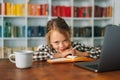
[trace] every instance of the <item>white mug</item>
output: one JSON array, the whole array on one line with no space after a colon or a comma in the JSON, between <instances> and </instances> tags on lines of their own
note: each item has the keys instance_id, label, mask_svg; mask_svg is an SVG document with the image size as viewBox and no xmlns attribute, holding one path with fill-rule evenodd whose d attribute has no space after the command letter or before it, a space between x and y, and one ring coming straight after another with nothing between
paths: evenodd
<instances>
[{"instance_id":1,"label":"white mug","mask_svg":"<svg viewBox=\"0 0 120 80\"><path fill-rule=\"evenodd\" d=\"M13 53L15 54L10 54L9 56L9 60L13 63L15 63L17 68L27 68L32 67L32 59L33 51L25 50L21 50L23 51L17 51ZM15 60L10 59L12 58L10 57L15 56Z\"/></svg>"}]
</instances>

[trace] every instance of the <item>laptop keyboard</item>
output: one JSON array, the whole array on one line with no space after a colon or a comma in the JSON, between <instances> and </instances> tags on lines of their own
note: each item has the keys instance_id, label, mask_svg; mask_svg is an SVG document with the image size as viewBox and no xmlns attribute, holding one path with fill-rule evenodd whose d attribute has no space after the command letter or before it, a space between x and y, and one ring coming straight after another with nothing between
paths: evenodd
<instances>
[{"instance_id":1,"label":"laptop keyboard","mask_svg":"<svg viewBox=\"0 0 120 80\"><path fill-rule=\"evenodd\" d=\"M90 64L88 65L85 66L95 69L98 69L98 64Z\"/></svg>"}]
</instances>

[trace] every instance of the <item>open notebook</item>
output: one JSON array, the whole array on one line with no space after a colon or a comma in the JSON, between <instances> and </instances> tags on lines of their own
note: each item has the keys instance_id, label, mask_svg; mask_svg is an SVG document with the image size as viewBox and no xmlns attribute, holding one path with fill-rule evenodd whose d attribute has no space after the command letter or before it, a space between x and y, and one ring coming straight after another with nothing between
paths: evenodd
<instances>
[{"instance_id":1,"label":"open notebook","mask_svg":"<svg viewBox=\"0 0 120 80\"><path fill-rule=\"evenodd\" d=\"M72 56L68 56L65 58L60 58L48 59L47 62L50 63L62 63L71 62L84 61L88 61L86 62L91 61L95 60L94 59L86 57L82 57Z\"/></svg>"}]
</instances>

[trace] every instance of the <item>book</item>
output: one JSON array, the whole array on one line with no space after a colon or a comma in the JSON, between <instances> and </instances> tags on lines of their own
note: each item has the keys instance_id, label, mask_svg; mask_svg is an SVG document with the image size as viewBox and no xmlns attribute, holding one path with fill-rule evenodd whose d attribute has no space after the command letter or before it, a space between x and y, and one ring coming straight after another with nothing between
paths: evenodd
<instances>
[{"instance_id":1,"label":"book","mask_svg":"<svg viewBox=\"0 0 120 80\"><path fill-rule=\"evenodd\" d=\"M0 2L0 16L2 13L2 4Z\"/></svg>"},{"instance_id":2,"label":"book","mask_svg":"<svg viewBox=\"0 0 120 80\"><path fill-rule=\"evenodd\" d=\"M85 62L89 61L93 61L94 59L86 57L82 57L74 56L68 56L65 58L58 58L48 59L47 62L50 63L63 63L72 62L83 61L87 61Z\"/></svg>"},{"instance_id":3,"label":"book","mask_svg":"<svg viewBox=\"0 0 120 80\"><path fill-rule=\"evenodd\" d=\"M0 37L2 37L2 26L0 24Z\"/></svg>"},{"instance_id":4,"label":"book","mask_svg":"<svg viewBox=\"0 0 120 80\"><path fill-rule=\"evenodd\" d=\"M57 7L58 6L52 6L52 16L57 16L57 9L56 11Z\"/></svg>"},{"instance_id":5,"label":"book","mask_svg":"<svg viewBox=\"0 0 120 80\"><path fill-rule=\"evenodd\" d=\"M2 58L2 47L0 47L0 58Z\"/></svg>"}]
</instances>

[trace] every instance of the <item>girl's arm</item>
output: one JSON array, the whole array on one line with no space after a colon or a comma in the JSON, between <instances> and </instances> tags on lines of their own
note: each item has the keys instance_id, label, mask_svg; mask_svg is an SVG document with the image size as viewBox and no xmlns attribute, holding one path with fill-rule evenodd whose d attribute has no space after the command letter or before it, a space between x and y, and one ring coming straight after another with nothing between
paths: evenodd
<instances>
[{"instance_id":1,"label":"girl's arm","mask_svg":"<svg viewBox=\"0 0 120 80\"><path fill-rule=\"evenodd\" d=\"M76 55L80 56L84 56L92 58L96 58L94 59L99 58L101 51L101 49L96 47L91 47L85 46L85 45L78 42L74 42L73 44L75 48L76 47L75 51L76 49Z\"/></svg>"},{"instance_id":2,"label":"girl's arm","mask_svg":"<svg viewBox=\"0 0 120 80\"><path fill-rule=\"evenodd\" d=\"M46 46L48 45L40 45L42 46L38 47L37 51L34 52L33 56L33 60L36 61L41 61L46 60L52 58L53 58L53 54L50 52L48 47Z\"/></svg>"}]
</instances>

